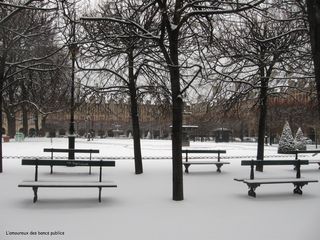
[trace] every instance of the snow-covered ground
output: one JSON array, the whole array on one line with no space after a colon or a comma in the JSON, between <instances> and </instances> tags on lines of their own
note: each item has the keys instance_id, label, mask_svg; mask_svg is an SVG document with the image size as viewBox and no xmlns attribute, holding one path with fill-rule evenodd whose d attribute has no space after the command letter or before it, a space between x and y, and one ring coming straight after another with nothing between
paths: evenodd
<instances>
[{"instance_id":1,"label":"snow-covered ground","mask_svg":"<svg viewBox=\"0 0 320 240\"><path fill-rule=\"evenodd\" d=\"M104 179L116 181L118 188L106 189L102 191L102 203L97 201L98 189L39 189L39 199L36 205L32 203L33 194L31 189L16 187L22 180L31 180L34 176L34 167L21 166L21 160L15 157L40 156L50 157L50 153L43 153L44 147L66 148L67 138L43 139L27 139L23 142L3 143L4 156L11 156L4 159L4 171L0 176L0 240L12 239L93 240L107 239L112 240L190 240L316 240L320 239L319 227L320 217L320 183L311 183L303 188L303 196L293 195L293 186L288 184L264 185L256 189L257 199L247 197L247 185L232 180L234 178L249 177L249 168L240 166L241 159L252 159L256 154L256 143L233 143L191 142L191 148L206 149L226 149L227 153L222 156L232 164L223 166L220 174L216 172L215 166L190 166L190 174L184 174L184 201L172 201L172 193L171 142L166 140L142 140L142 155L149 158L143 161L144 173L140 175L134 175L133 159L116 160L116 168L104 168ZM76 139L76 148L100 149L99 157L132 157L133 153L132 139L98 139L89 142L84 139ZM49 167L40 167L39 180L87 179L91 180L99 178L97 168L90 177L85 168L74 168L56 167L53 175L49 175ZM271 176L292 177L296 175L291 167L279 166L275 167L265 167L264 173L256 173L256 175L266 177ZM302 168L302 177L320 179L320 172L317 165L310 165ZM294 156L278 155L276 146L266 146L265 155L271 159L294 158ZM14 232L29 232L26 236L9 235ZM60 235L39 235L41 232L53 232ZM319 159L320 156L304 156L305 159ZM161 157L165 159L155 160L150 157ZM36 235L29 235L32 231Z\"/></svg>"}]
</instances>

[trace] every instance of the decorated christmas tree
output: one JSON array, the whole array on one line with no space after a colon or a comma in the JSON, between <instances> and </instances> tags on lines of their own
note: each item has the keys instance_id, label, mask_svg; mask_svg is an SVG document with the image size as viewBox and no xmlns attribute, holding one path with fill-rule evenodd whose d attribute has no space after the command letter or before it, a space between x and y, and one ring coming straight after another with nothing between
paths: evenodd
<instances>
[{"instance_id":1,"label":"decorated christmas tree","mask_svg":"<svg viewBox=\"0 0 320 240\"><path fill-rule=\"evenodd\" d=\"M306 150L306 142L302 131L301 128L298 128L297 132L295 136L294 143L295 149L300 150Z\"/></svg>"},{"instance_id":2,"label":"decorated christmas tree","mask_svg":"<svg viewBox=\"0 0 320 240\"><path fill-rule=\"evenodd\" d=\"M281 137L279 143L278 149L278 153L286 153L295 150L294 139L292 135L292 132L289 124L287 120L286 122L283 129Z\"/></svg>"}]
</instances>

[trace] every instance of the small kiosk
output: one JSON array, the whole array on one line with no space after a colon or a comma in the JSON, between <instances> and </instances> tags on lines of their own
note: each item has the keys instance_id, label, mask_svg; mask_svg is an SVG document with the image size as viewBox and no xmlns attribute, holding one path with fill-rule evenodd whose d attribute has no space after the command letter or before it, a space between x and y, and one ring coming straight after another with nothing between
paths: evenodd
<instances>
[{"instance_id":1,"label":"small kiosk","mask_svg":"<svg viewBox=\"0 0 320 240\"><path fill-rule=\"evenodd\" d=\"M230 136L232 135L232 131L230 129L224 128L218 128L214 130L215 142L229 142L230 140Z\"/></svg>"}]
</instances>

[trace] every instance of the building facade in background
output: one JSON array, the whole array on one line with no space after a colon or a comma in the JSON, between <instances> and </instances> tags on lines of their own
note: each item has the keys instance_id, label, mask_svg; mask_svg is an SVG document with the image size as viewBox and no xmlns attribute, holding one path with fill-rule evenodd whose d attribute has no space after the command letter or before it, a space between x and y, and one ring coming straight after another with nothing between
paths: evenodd
<instances>
[{"instance_id":1,"label":"building facade in background","mask_svg":"<svg viewBox=\"0 0 320 240\"><path fill-rule=\"evenodd\" d=\"M188 112L184 124L198 126L188 133L191 140L214 140L217 136L217 129L227 129L228 133L228 140L243 140L254 141L257 136L258 130L258 109L253 101L244 102L233 108L227 111L223 104L217 104L201 103L185 105L185 111ZM130 112L130 105L125 102L119 102L111 101L107 103L86 102L76 109L75 116L75 126L76 132L79 137L86 137L88 133L97 137L115 137L126 138L132 136L132 132ZM304 93L296 93L288 97L273 97L269 98L269 104L267 124L267 136L272 142L276 142L279 138L285 121L289 122L294 134L299 127L301 127L305 135L315 141L318 128L320 132L320 127L317 120L318 118L315 101L308 95ZM139 115L141 135L142 138L158 139L166 139L170 138L171 130L171 111L169 106L160 106L146 102L139 105ZM33 113L28 119L28 136L41 136L56 137L68 135L69 121L69 111L63 111L45 116L45 122L40 114L36 118ZM22 114L18 112L16 118L16 131L22 131ZM3 132L6 133L7 127L6 117L4 120Z\"/></svg>"}]
</instances>

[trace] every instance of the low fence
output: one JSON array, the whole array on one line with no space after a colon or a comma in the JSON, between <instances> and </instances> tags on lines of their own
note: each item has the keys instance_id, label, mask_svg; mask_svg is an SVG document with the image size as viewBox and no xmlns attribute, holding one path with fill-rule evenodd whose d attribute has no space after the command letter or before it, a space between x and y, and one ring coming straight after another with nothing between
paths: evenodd
<instances>
[{"instance_id":1,"label":"low fence","mask_svg":"<svg viewBox=\"0 0 320 240\"><path fill-rule=\"evenodd\" d=\"M93 157L90 159L95 160L100 160L104 159L113 160L133 160L134 158L135 157L127 156L101 156L99 157ZM28 159L40 158L43 159L51 159L51 157L45 156L20 156L16 155L18 156L3 156L3 158L8 159L23 159L21 158ZM163 160L163 159L167 160L171 160L173 158L170 156L145 156L147 157L142 157L143 160ZM220 159L256 159L256 156L221 156ZM210 156L191 156L187 158L190 159L212 159L216 157ZM279 158L279 155L266 155L265 158ZM294 158L294 156L288 155L281 155L281 158L290 158L290 159ZM53 158L56 159L66 159L66 157L64 156L57 156ZM77 157L74 159L88 159L88 157ZM302 155L299 157L309 157L306 155Z\"/></svg>"}]
</instances>

